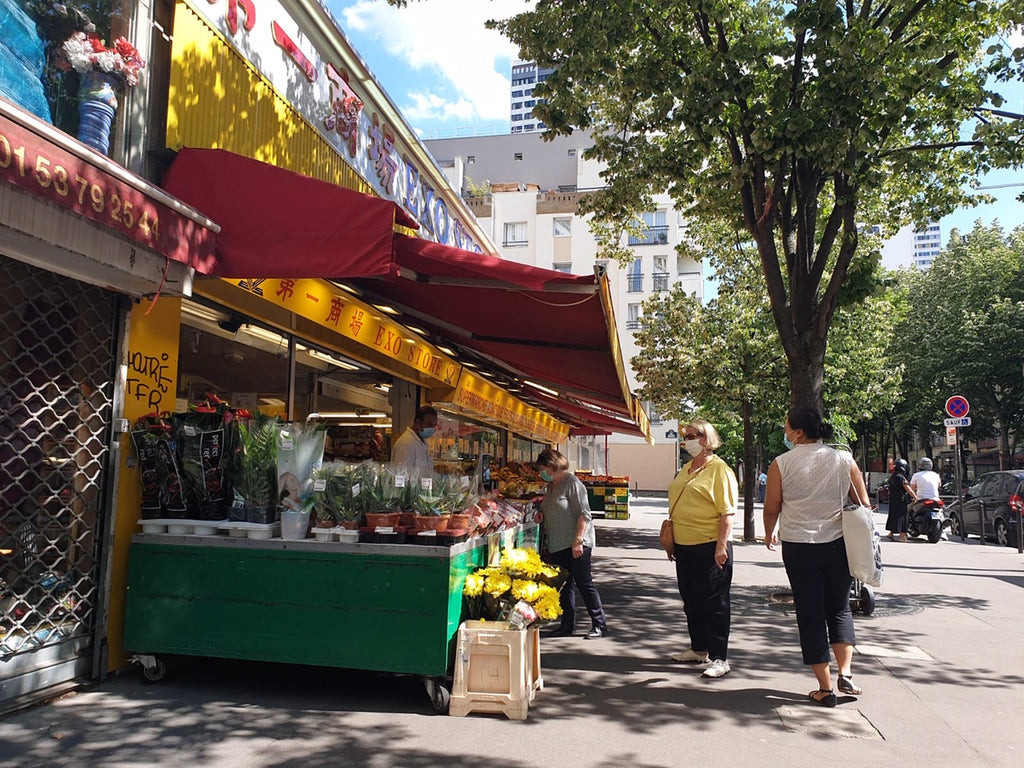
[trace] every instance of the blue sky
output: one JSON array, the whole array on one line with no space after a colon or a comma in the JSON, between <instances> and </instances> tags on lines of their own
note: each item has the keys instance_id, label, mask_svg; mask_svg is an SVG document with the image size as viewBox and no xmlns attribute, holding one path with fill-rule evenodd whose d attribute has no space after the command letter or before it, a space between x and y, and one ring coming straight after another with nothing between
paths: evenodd
<instances>
[{"instance_id":1,"label":"blue sky","mask_svg":"<svg viewBox=\"0 0 1024 768\"><path fill-rule=\"evenodd\" d=\"M508 129L509 87L511 64L517 53L515 46L497 33L483 28L486 19L505 18L531 8L532 0L412 0L405 9L396 9L382 0L326 0L328 7L374 75L404 115L408 123L424 138L447 138L460 135L505 133ZM990 172L982 182L985 186L1022 185L984 190L998 199L996 203L959 211L941 220L944 245L953 227L968 232L977 218L988 224L997 218L1006 230L1024 223L1024 204L1014 199L1024 192L1024 170ZM1007 100L1002 109L1024 114L1024 83L1002 90ZM1019 33L1012 44L1021 45L1023 36Z\"/></svg>"}]
</instances>

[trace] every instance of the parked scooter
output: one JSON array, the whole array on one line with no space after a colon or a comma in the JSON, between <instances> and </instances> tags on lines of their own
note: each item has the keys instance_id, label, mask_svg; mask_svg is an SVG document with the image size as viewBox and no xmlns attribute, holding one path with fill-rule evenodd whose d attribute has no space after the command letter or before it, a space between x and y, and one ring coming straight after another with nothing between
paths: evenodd
<instances>
[{"instance_id":1,"label":"parked scooter","mask_svg":"<svg viewBox=\"0 0 1024 768\"><path fill-rule=\"evenodd\" d=\"M908 510L907 532L909 536L916 537L922 534L926 535L930 543L937 543L942 536L943 529L951 525L951 521L946 515L944 502L940 499L924 499L913 503Z\"/></svg>"}]
</instances>

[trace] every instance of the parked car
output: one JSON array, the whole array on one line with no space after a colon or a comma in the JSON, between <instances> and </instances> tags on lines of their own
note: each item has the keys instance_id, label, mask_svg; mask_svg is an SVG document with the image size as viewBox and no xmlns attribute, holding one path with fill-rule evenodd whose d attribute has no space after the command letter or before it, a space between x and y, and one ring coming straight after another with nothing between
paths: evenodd
<instances>
[{"instance_id":1,"label":"parked car","mask_svg":"<svg viewBox=\"0 0 1024 768\"><path fill-rule=\"evenodd\" d=\"M1006 470L983 474L975 484L965 489L962 509L958 499L947 506L947 513L951 519L950 538L960 537L963 530L969 535L981 535L981 513L984 508L984 526L986 539L992 539L1004 546L1017 546L1017 528L1024 513L1024 470Z\"/></svg>"}]
</instances>

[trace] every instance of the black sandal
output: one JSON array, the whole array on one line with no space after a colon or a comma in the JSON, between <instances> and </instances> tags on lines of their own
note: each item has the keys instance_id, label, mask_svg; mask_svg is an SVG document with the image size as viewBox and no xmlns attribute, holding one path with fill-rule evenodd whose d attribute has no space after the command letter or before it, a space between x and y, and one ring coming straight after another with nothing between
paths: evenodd
<instances>
[{"instance_id":1,"label":"black sandal","mask_svg":"<svg viewBox=\"0 0 1024 768\"><path fill-rule=\"evenodd\" d=\"M829 708L835 708L837 703L837 698L834 692L829 689L819 689L809 693L808 697L811 702L817 705Z\"/></svg>"},{"instance_id":2,"label":"black sandal","mask_svg":"<svg viewBox=\"0 0 1024 768\"><path fill-rule=\"evenodd\" d=\"M864 691L854 683L851 676L847 676L840 674L838 677L838 689L841 693L853 695L861 695Z\"/></svg>"}]
</instances>

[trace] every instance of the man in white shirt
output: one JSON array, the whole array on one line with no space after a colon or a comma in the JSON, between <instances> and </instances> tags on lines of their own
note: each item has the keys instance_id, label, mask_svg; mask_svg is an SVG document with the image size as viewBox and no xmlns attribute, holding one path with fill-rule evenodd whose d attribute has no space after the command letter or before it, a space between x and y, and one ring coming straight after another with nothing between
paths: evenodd
<instances>
[{"instance_id":1,"label":"man in white shirt","mask_svg":"<svg viewBox=\"0 0 1024 768\"><path fill-rule=\"evenodd\" d=\"M392 465L396 467L404 467L406 471L419 477L430 476L433 472L434 463L425 440L433 435L438 421L437 412L432 406L421 406L416 412L412 425L395 441L392 450Z\"/></svg>"},{"instance_id":2,"label":"man in white shirt","mask_svg":"<svg viewBox=\"0 0 1024 768\"><path fill-rule=\"evenodd\" d=\"M940 496L941 479L937 472L932 471L932 460L924 456L918 461L919 470L911 477L909 485L914 491L918 501L929 499L939 500Z\"/></svg>"}]
</instances>

